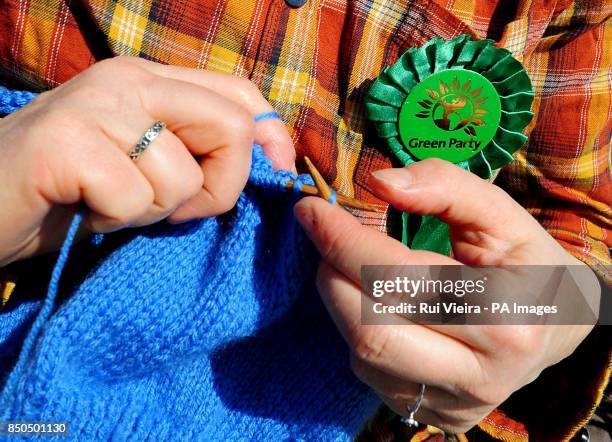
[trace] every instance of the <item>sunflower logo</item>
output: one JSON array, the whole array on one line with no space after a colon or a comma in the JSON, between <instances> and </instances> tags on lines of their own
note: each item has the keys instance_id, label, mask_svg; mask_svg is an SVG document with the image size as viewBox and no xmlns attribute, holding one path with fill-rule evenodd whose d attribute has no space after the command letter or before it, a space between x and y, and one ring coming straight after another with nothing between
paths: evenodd
<instances>
[{"instance_id":1,"label":"sunflower logo","mask_svg":"<svg viewBox=\"0 0 612 442\"><path fill-rule=\"evenodd\" d=\"M488 113L482 106L488 97L481 97L482 87L473 89L469 79L462 85L456 76L450 86L440 80L438 90L426 89L429 98L418 102L423 109L414 116L421 118L431 118L436 126L446 131L462 130L469 135L476 136L475 127L486 124L481 118Z\"/></svg>"}]
</instances>

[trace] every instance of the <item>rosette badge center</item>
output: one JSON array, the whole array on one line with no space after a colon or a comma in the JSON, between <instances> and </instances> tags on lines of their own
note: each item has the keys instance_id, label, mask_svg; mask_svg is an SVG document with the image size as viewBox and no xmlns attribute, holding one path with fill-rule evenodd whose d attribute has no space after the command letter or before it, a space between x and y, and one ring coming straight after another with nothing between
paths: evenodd
<instances>
[{"instance_id":1,"label":"rosette badge center","mask_svg":"<svg viewBox=\"0 0 612 442\"><path fill-rule=\"evenodd\" d=\"M455 163L466 160L480 152L493 138L499 125L501 114L501 105L499 97L494 87L485 77L472 71L449 69L432 75L414 87L402 106L399 116L399 132L402 142L413 156L419 159L435 157L442 158Z\"/></svg>"}]
</instances>

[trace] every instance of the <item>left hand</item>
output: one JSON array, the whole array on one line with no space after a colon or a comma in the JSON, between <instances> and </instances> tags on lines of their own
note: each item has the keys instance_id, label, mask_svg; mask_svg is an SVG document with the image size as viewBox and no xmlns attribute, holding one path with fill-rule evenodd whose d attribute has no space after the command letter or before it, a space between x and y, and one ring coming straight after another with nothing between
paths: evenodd
<instances>
[{"instance_id":1,"label":"left hand","mask_svg":"<svg viewBox=\"0 0 612 442\"><path fill-rule=\"evenodd\" d=\"M97 63L57 88L41 94L24 108L0 120L0 207L5 208L0 219L0 267L14 261L54 250L60 246L77 207L86 206L80 237L93 232L109 232L132 227L149 225L164 219L174 223L213 216L229 211L235 204L247 182L250 170L253 143L259 143L276 168L294 169L295 150L290 136L281 120L271 119L253 122L255 116L273 111L272 107L253 83L246 79L208 71L160 64L133 57L116 57ZM147 130L160 120L168 124L153 144L134 162L129 155Z\"/></svg>"},{"instance_id":2,"label":"left hand","mask_svg":"<svg viewBox=\"0 0 612 442\"><path fill-rule=\"evenodd\" d=\"M431 252L410 249L393 239L362 225L347 212L319 198L305 198L295 206L296 216L323 256L316 283L328 310L351 349L351 364L356 375L375 390L384 402L398 414L407 416L406 405L415 403L421 383L428 385L423 402L415 418L420 422L430 424L452 433L462 433L473 427L515 391L536 379L543 370L570 355L591 330L592 326L487 325L419 325L398 316L398 325L361 325L361 265L440 265L455 264L478 265L581 265L579 261L570 255L517 203L501 189L448 162L430 159L399 169L388 169L372 174L372 192L398 209L412 213L435 215L450 225L454 259Z\"/></svg>"}]
</instances>

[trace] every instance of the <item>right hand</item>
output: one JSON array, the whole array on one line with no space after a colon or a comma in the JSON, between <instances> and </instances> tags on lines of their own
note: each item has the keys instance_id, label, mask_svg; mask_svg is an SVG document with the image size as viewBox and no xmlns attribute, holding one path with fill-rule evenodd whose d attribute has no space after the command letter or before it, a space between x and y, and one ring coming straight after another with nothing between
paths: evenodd
<instances>
[{"instance_id":1,"label":"right hand","mask_svg":"<svg viewBox=\"0 0 612 442\"><path fill-rule=\"evenodd\" d=\"M218 215L231 209L245 186L250 170L252 143L259 143L277 168L294 169L295 153L290 137L281 121L271 120L254 123L253 116L274 110L249 80L206 71L163 65L135 58L120 57L98 63L60 87L42 94L29 105L0 121L0 174L3 184L0 190L0 266L25 257L55 249L60 245L77 203L84 202L88 209L84 220L85 230L93 232L108 232L127 227L148 225L165 218L176 223L193 219ZM148 128L159 119L168 126L135 162L127 156Z\"/></svg>"}]
</instances>

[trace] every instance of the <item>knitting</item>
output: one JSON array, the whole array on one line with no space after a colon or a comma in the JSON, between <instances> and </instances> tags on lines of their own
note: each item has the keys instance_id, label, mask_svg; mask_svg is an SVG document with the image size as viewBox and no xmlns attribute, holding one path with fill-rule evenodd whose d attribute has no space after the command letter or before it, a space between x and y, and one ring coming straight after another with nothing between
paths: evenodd
<instances>
[{"instance_id":1,"label":"knitting","mask_svg":"<svg viewBox=\"0 0 612 442\"><path fill-rule=\"evenodd\" d=\"M296 178L286 172L275 172L261 149L255 146L249 183L232 211L222 216L172 226L164 221L151 226L92 238L69 248L78 217L60 254L46 299L42 299L45 288L34 282L48 280L48 268L33 265L27 279L32 283L20 284L0 315L0 421L68 422L68 438L48 435L48 440L233 440L299 440L340 441L352 439L380 402L350 371L346 347L320 301L313 283L319 257L293 218L292 205L296 197L284 189L284 181ZM0 89L0 112L9 113L26 104L34 95Z\"/></svg>"}]
</instances>

